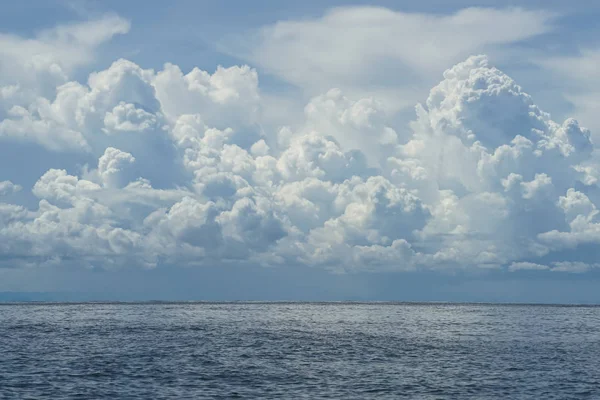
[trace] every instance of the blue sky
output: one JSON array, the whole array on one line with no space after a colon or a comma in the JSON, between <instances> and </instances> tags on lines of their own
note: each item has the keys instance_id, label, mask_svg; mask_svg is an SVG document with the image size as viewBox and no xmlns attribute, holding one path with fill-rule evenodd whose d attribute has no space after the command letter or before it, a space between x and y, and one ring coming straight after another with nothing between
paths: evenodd
<instances>
[{"instance_id":1,"label":"blue sky","mask_svg":"<svg viewBox=\"0 0 600 400\"><path fill-rule=\"evenodd\" d=\"M155 2L109 1L28 1L2 4L0 19L0 292L53 292L57 297L86 299L357 300L597 302L600 232L600 177L598 100L600 47L597 23L600 5L590 2L537 1L519 2L476 1L362 2L189 1Z\"/></svg>"}]
</instances>

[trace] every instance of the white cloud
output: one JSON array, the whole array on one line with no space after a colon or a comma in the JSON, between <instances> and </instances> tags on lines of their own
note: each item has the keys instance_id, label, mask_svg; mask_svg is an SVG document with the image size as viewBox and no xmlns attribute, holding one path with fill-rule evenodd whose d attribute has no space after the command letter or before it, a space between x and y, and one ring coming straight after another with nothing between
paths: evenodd
<instances>
[{"instance_id":1,"label":"white cloud","mask_svg":"<svg viewBox=\"0 0 600 400\"><path fill-rule=\"evenodd\" d=\"M129 182L123 172L127 169L128 165L135 162L135 158L130 153L124 152L109 146L101 157L98 162L98 173L105 187L112 187L117 188L125 186Z\"/></svg>"},{"instance_id":2,"label":"white cloud","mask_svg":"<svg viewBox=\"0 0 600 400\"><path fill-rule=\"evenodd\" d=\"M514 262L509 266L509 270L512 272L522 270L547 270L551 268L546 265L527 262Z\"/></svg>"},{"instance_id":3,"label":"white cloud","mask_svg":"<svg viewBox=\"0 0 600 400\"><path fill-rule=\"evenodd\" d=\"M587 272L592 268L598 265L592 265L581 262L566 262L555 262L553 267L550 271L556 272L579 273Z\"/></svg>"},{"instance_id":4,"label":"white cloud","mask_svg":"<svg viewBox=\"0 0 600 400\"><path fill-rule=\"evenodd\" d=\"M575 48L569 55L547 56L541 56L534 58L534 62L543 68L560 90L562 95L574 106L573 116L598 136L600 129L600 119L597 112L600 105L597 94L600 89L600 72L597 67L600 62L600 48L587 47L585 48Z\"/></svg>"},{"instance_id":5,"label":"white cloud","mask_svg":"<svg viewBox=\"0 0 600 400\"><path fill-rule=\"evenodd\" d=\"M4 89L15 85L21 89L20 98L12 99L24 101L39 93L49 97L53 95L57 85L66 82L70 73L76 68L89 63L93 60L96 48L116 35L128 33L130 26L130 22L116 15L107 15L97 19L62 25L53 28L40 31L34 37L26 38L9 34L0 34L0 86Z\"/></svg>"},{"instance_id":6,"label":"white cloud","mask_svg":"<svg viewBox=\"0 0 600 400\"><path fill-rule=\"evenodd\" d=\"M0 196L3 196L21 191L23 187L10 181L0 181Z\"/></svg>"},{"instance_id":7,"label":"white cloud","mask_svg":"<svg viewBox=\"0 0 600 400\"><path fill-rule=\"evenodd\" d=\"M589 270L598 266L598 264L589 264L582 262L562 261L551 263L552 266L527 262L518 262L512 263L509 267L509 271L513 272L522 270L539 271L543 271L548 270L553 272L576 273L583 273L589 271Z\"/></svg>"},{"instance_id":8,"label":"white cloud","mask_svg":"<svg viewBox=\"0 0 600 400\"><path fill-rule=\"evenodd\" d=\"M463 9L451 15L441 15L400 12L381 7L365 7L335 7L318 18L280 21L243 37L235 37L221 44L223 48L238 57L243 56L252 63L313 94L323 92L332 87L338 87L353 95L358 92L376 94L388 108L395 109L399 106L411 106L422 93L414 88L425 89L423 79L427 84L448 66L478 52L492 50L497 46L518 42L547 32L551 29L554 15L540 10L475 8Z\"/></svg>"},{"instance_id":9,"label":"white cloud","mask_svg":"<svg viewBox=\"0 0 600 400\"><path fill-rule=\"evenodd\" d=\"M386 126L386 115L381 103L371 98L365 98L355 101L348 98L338 89L332 89L325 94L312 98L304 110L309 128L332 136L345 149L359 150L367 156L367 160L371 166L379 166L380 162L392 154L399 137L392 127Z\"/></svg>"},{"instance_id":10,"label":"white cloud","mask_svg":"<svg viewBox=\"0 0 600 400\"><path fill-rule=\"evenodd\" d=\"M502 265L526 257L539 257L550 252L547 240L537 241L554 229L566 229L564 216L557 204L559 197L580 182L574 166L590 158L592 149L588 131L579 127L575 121L569 119L563 124L554 123L511 78L489 65L486 57L472 57L444 73L445 80L433 89L425 105L417 107L417 121L413 124L414 136L409 142L400 146L400 158L405 171L395 170L395 182L418 189L420 198L431 207L433 217L422 232L423 240L429 241L435 252L427 257L430 262L489 265Z\"/></svg>"},{"instance_id":11,"label":"white cloud","mask_svg":"<svg viewBox=\"0 0 600 400\"><path fill-rule=\"evenodd\" d=\"M543 173L541 174L535 174L534 179L529 182L521 182L521 186L523 191L523 198L529 200L535 198L539 193L552 186L552 181L550 177Z\"/></svg>"},{"instance_id":12,"label":"white cloud","mask_svg":"<svg viewBox=\"0 0 600 400\"><path fill-rule=\"evenodd\" d=\"M25 104L14 104L21 87L3 89L6 116L0 124L0 135L7 141L32 141L52 152L83 152L98 165L58 169L51 165L30 190L40 203L31 210L16 204L0 203L0 251L11 264L42 264L47 259L107 267L126 265L213 265L221 263L316 266L339 271L467 268L583 272L597 264L593 254L578 254L581 245L600 243L598 177L600 173L590 132L571 118L559 124L537 106L532 98L508 76L492 66L486 56L473 56L445 71L441 82L431 89L425 102L416 106L416 118L407 130L396 127L385 101L328 88L307 101L302 122L276 128L264 123L264 104L259 88L257 71L247 66L219 68L212 74L196 68L186 74L170 63L157 72L120 59L105 69L91 74L85 84L72 81L54 85L55 97L39 92ZM403 53L407 45L401 41L389 51L399 64L421 69L421 63L442 62L485 45L507 43L545 32L551 16L517 9L501 11L474 9L443 17L397 13L382 9L336 9L320 20L279 24L270 33L293 48L306 45L307 25L322 33L335 33L345 22L354 21L358 32L374 25L374 32L363 32L370 41L355 43L338 51L367 51L376 61L383 53L376 43L385 29L401 34L418 22L436 31L417 38L426 50L421 61ZM357 58L355 80L379 74ZM426 44L451 31L465 43ZM108 34L79 39L81 47L101 42ZM72 44L68 31L51 33L52 40ZM0 195L14 192L17 186L7 181L0 182ZM348 79L340 69L340 77L323 75L334 82ZM504 27L508 20L515 22L512 29Z\"/></svg>"},{"instance_id":13,"label":"white cloud","mask_svg":"<svg viewBox=\"0 0 600 400\"><path fill-rule=\"evenodd\" d=\"M93 58L93 50L101 44L111 39L115 35L128 33L131 24L120 16L108 15L101 18L93 20L62 25L49 29L41 31L33 38L25 38L8 34L0 34L0 52L3 56L3 63L12 63L21 68L34 68L41 71L47 70L66 73L73 68L88 62Z\"/></svg>"},{"instance_id":14,"label":"white cloud","mask_svg":"<svg viewBox=\"0 0 600 400\"><path fill-rule=\"evenodd\" d=\"M104 120L104 124L106 132L141 132L148 131L156 127L157 119L155 115L144 110L136 108L134 104L121 102L110 111L105 114Z\"/></svg>"},{"instance_id":15,"label":"white cloud","mask_svg":"<svg viewBox=\"0 0 600 400\"><path fill-rule=\"evenodd\" d=\"M7 118L0 121L0 138L25 142L35 142L51 150L85 150L89 149L89 145L83 135L79 132L64 126L51 119L41 119L28 110L20 106L15 106L8 111Z\"/></svg>"},{"instance_id":16,"label":"white cloud","mask_svg":"<svg viewBox=\"0 0 600 400\"><path fill-rule=\"evenodd\" d=\"M227 127L236 128L258 122L259 105L258 76L256 71L247 66L223 68L219 66L213 74L196 68L184 75L178 66L167 63L162 71L158 72L153 81L157 97L165 114L174 119L185 114L201 114L205 122L211 126L222 129Z\"/></svg>"},{"instance_id":17,"label":"white cloud","mask_svg":"<svg viewBox=\"0 0 600 400\"><path fill-rule=\"evenodd\" d=\"M571 188L567 192L565 196L560 196L557 204L563 210L565 219L569 226L569 229L564 231L554 230L540 234L539 237L542 241L557 249L570 248L574 248L581 244L600 242L600 223L598 220L598 211L596 206L586 195Z\"/></svg>"}]
</instances>

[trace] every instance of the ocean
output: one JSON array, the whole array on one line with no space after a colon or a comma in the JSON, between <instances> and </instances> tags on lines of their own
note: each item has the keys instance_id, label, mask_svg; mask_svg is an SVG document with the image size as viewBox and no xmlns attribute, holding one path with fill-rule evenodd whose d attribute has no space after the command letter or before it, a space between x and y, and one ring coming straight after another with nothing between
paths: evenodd
<instances>
[{"instance_id":1,"label":"ocean","mask_svg":"<svg viewBox=\"0 0 600 400\"><path fill-rule=\"evenodd\" d=\"M600 399L600 307L580 306L463 304L350 303L114 303L46 304L0 304L0 399L339 399Z\"/></svg>"}]
</instances>

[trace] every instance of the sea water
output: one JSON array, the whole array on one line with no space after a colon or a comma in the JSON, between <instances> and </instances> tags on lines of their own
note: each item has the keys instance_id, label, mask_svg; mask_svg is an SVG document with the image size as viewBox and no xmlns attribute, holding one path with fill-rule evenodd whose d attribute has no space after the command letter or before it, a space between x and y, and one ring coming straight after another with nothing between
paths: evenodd
<instances>
[{"instance_id":1,"label":"sea water","mask_svg":"<svg viewBox=\"0 0 600 400\"><path fill-rule=\"evenodd\" d=\"M319 399L324 398L369 399L404 398L421 399L535 399L600 398L600 308L586 306L452 304L354 303L169 303L109 304L24 304L0 305L0 399L200 399L204 398Z\"/></svg>"}]
</instances>

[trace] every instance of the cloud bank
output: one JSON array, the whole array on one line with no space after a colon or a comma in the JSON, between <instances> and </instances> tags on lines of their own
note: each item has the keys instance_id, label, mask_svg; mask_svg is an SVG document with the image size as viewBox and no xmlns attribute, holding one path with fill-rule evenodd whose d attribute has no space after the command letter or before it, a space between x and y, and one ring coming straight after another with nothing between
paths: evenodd
<instances>
[{"instance_id":1,"label":"cloud bank","mask_svg":"<svg viewBox=\"0 0 600 400\"><path fill-rule=\"evenodd\" d=\"M423 104L418 104L409 132L395 128L384 101L371 97L354 97L334 88L313 97L305 107L303 123L277 127L263 123L265 109L257 71L249 66L219 67L212 73L195 68L186 73L171 63L156 72L121 58L104 70L91 73L85 83L69 80L68 73L81 60L59 56L64 43L87 50L130 28L127 21L113 17L91 22L92 31L76 25L45 32L31 42L61 59L36 64L35 79L25 79L5 65L20 65L26 57L20 50L6 55L0 89L0 146L28 143L54 154L82 154L94 162L62 170L51 165L32 187L20 187L20 182L0 181L0 265L10 267L71 264L87 268L117 268L130 264L149 269L158 265L299 265L338 271L404 271L426 269L506 268L510 271L586 272L599 264L598 256L588 247L600 243L598 179L600 172L590 132L572 119L555 123L513 79L491 65L486 55L472 56L446 70ZM527 20L526 29L506 31L501 37L476 39L506 42L545 30L546 16L532 25L533 14L516 10L494 14L494 19ZM468 10L450 17L421 17L445 29L475 21L490 11ZM37 208L9 201L19 191L36 196ZM403 16L373 8L371 16L395 21ZM344 9L323 18L329 23L355 15ZM285 25L275 28L286 31L303 28Z\"/></svg>"}]
</instances>

